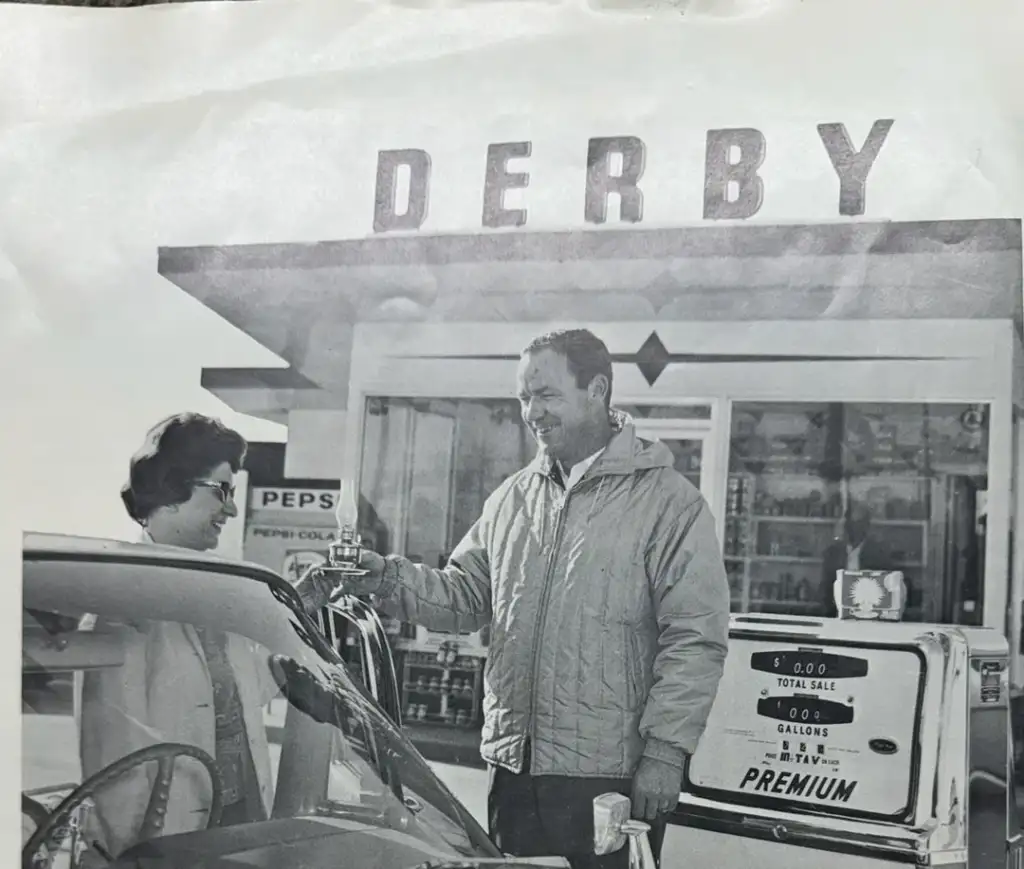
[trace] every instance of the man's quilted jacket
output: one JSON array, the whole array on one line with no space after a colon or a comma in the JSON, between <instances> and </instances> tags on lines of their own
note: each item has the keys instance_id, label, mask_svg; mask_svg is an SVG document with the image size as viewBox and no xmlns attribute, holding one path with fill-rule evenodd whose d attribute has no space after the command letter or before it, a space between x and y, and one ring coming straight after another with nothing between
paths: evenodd
<instances>
[{"instance_id":1,"label":"man's quilted jacket","mask_svg":"<svg viewBox=\"0 0 1024 869\"><path fill-rule=\"evenodd\" d=\"M730 595L712 517L699 491L673 468L672 455L665 445L640 439L629 421L621 421L607 448L567 495L552 474L553 462L541 452L529 466L505 480L486 502L481 514L441 571L389 555L378 594L387 613L438 631L469 632L490 625L490 646L485 673L484 723L481 751L486 762L521 772L527 737L532 745L531 773L589 777L631 777L644 754L678 765L695 750L706 723L725 663Z\"/></svg>"}]
</instances>

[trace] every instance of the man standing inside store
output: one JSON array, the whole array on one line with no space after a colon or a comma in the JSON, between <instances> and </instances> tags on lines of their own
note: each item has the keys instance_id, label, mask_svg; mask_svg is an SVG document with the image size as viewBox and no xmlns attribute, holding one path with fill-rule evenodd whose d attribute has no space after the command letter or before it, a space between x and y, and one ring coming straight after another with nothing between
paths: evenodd
<instances>
[{"instance_id":1,"label":"man standing inside store","mask_svg":"<svg viewBox=\"0 0 1024 869\"><path fill-rule=\"evenodd\" d=\"M877 540L870 536L872 516L870 509L865 503L851 498L845 511L841 534L825 549L822 559L822 602L826 617L835 618L838 613L833 593L839 571L878 570L887 570L891 568L890 558Z\"/></svg>"},{"instance_id":2,"label":"man standing inside store","mask_svg":"<svg viewBox=\"0 0 1024 869\"><path fill-rule=\"evenodd\" d=\"M686 759L697 747L717 691L725 660L730 594L712 517L698 490L675 470L668 447L640 439L626 416L611 409L612 365L606 345L589 331L580 329L545 334L523 350L516 377L523 418L540 446L535 461L503 482L486 502L481 515L440 571L398 556L365 552L362 565L370 574L346 584L350 593L376 595L389 615L439 631L468 632L490 626L481 754L492 769L488 805L491 834L503 852L519 856L561 855L578 869L615 869L628 865L628 849L600 858L593 854L592 798L614 790L631 796L634 816L652 822L651 847L659 854L667 815L677 805Z\"/></svg>"}]
</instances>

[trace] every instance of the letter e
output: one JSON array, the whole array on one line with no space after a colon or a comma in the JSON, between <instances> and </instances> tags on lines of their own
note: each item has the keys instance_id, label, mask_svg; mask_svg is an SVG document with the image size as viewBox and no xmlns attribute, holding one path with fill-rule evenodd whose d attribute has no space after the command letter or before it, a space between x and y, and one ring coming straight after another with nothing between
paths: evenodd
<instances>
[{"instance_id":1,"label":"letter e","mask_svg":"<svg viewBox=\"0 0 1024 869\"><path fill-rule=\"evenodd\" d=\"M527 172L513 173L508 172L509 159L530 157L532 150L532 143L528 141L519 142L492 144L488 146L485 175L482 220L483 227L493 228L525 225L527 218L527 209L505 209L504 204L504 195L507 190L528 187L530 176Z\"/></svg>"}]
</instances>

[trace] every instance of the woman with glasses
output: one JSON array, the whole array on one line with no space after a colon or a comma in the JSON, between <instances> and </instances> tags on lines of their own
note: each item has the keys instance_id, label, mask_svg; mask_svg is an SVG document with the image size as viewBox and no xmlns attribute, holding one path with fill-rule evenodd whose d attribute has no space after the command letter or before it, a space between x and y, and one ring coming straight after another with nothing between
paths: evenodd
<instances>
[{"instance_id":1,"label":"woman with glasses","mask_svg":"<svg viewBox=\"0 0 1024 869\"><path fill-rule=\"evenodd\" d=\"M215 759L223 784L222 826L265 820L272 807L272 777L263 708L280 692L267 667L267 654L242 636L207 630L190 624L156 622L136 625L126 646L123 667L86 673L81 686L81 755L83 776L89 776L130 753L157 742L189 743L202 749ZM238 512L234 499L235 476L242 467L247 445L242 436L215 419L191 412L168 417L153 428L130 461L129 480L120 494L130 516L143 527L143 542L202 551L215 548L225 523ZM150 763L121 778L95 797L95 830L86 833L99 854L115 856L138 841L156 770ZM196 764L178 764L161 834L166 835L204 828L212 794L209 778ZM329 592L326 579L305 578L297 588L310 614L326 605Z\"/></svg>"},{"instance_id":2,"label":"woman with glasses","mask_svg":"<svg viewBox=\"0 0 1024 869\"><path fill-rule=\"evenodd\" d=\"M247 447L246 440L218 420L188 412L167 418L150 430L142 447L131 459L128 483L122 488L121 497L130 516L143 527L143 541L203 551L216 548L224 524L238 513L234 500L236 474L240 471Z\"/></svg>"}]
</instances>

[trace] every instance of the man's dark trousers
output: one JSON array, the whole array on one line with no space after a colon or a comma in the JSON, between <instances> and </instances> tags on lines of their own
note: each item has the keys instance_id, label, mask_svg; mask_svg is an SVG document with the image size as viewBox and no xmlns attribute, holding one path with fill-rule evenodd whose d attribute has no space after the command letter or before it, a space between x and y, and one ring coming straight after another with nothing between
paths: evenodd
<instances>
[{"instance_id":1,"label":"man's dark trousers","mask_svg":"<svg viewBox=\"0 0 1024 869\"><path fill-rule=\"evenodd\" d=\"M500 767L491 766L488 799L488 815L490 836L502 852L518 857L563 856L568 858L573 869L629 869L629 845L612 854L599 856L593 853L593 799L603 793L614 792L630 795L632 779L610 778L588 778L551 775L533 776L529 773L530 753L527 745L523 772L517 774ZM665 831L665 819L651 824L650 842L656 861L660 861L660 854Z\"/></svg>"}]
</instances>

